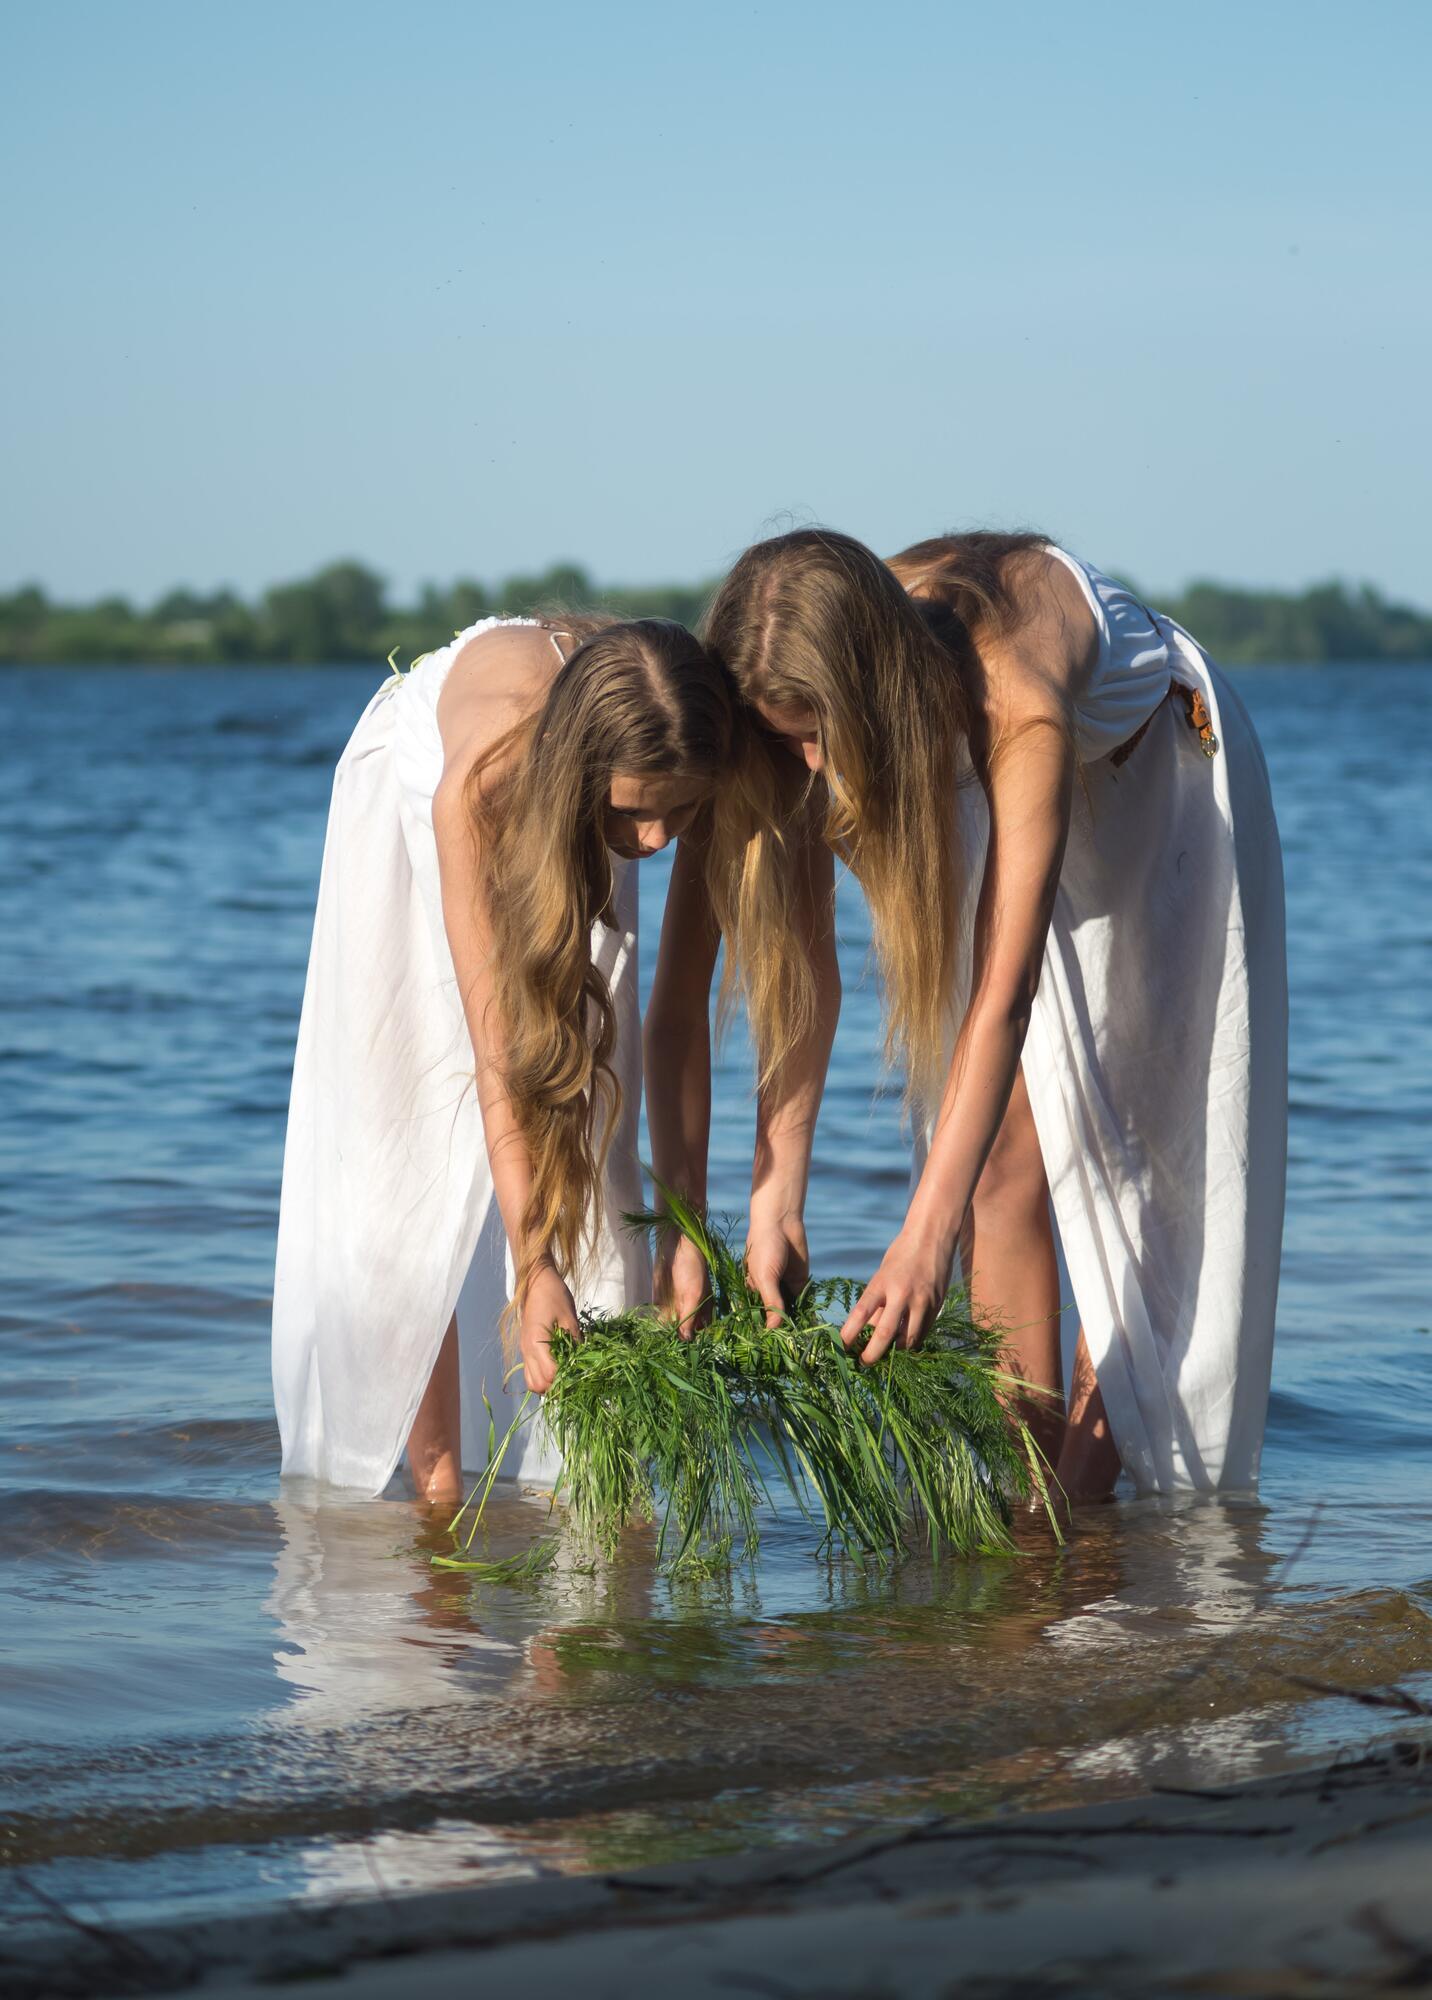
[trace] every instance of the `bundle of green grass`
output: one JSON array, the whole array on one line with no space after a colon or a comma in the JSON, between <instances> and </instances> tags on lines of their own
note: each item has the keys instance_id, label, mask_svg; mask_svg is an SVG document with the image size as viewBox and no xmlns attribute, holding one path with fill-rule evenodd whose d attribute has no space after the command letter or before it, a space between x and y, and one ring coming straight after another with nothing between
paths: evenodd
<instances>
[{"instance_id":1,"label":"bundle of green grass","mask_svg":"<svg viewBox=\"0 0 1432 2000\"><path fill-rule=\"evenodd\" d=\"M728 1240L677 1197L664 1192L665 1212L630 1218L635 1226L677 1228L703 1252L711 1278L712 1321L688 1341L653 1307L582 1317L582 1339L554 1331L555 1379L540 1407L564 1466L556 1493L577 1542L610 1555L627 1523L641 1517L659 1523L659 1555L671 1570L755 1553L761 1517L782 1490L821 1530L820 1547L863 1559L889 1559L923 1544L932 1555L1010 1552L1011 1503L1037 1494L1055 1522L1038 1447L1011 1405L1021 1385L1004 1367L1002 1335L975 1316L963 1291L950 1292L925 1343L865 1366L838 1334L861 1288L845 1278L810 1283L774 1329ZM490 1436L487 1473L452 1524L465 1552L433 1559L443 1567L479 1571L495 1579L532 1575L551 1556L554 1544L496 1566L470 1556L485 1504L515 1434L539 1412L529 1396L503 1439Z\"/></svg>"}]
</instances>

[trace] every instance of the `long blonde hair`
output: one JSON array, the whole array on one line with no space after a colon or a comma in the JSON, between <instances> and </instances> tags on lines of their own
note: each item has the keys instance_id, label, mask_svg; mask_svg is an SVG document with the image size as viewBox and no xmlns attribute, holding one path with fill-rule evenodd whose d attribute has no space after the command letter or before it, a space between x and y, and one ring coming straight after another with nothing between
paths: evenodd
<instances>
[{"instance_id":1,"label":"long blonde hair","mask_svg":"<svg viewBox=\"0 0 1432 2000\"><path fill-rule=\"evenodd\" d=\"M931 1101L944 1072L963 916L955 788L972 722L973 629L1003 629L1016 613L1001 577L1005 559L1037 536L947 538L920 546L887 564L861 543L835 531L810 528L768 539L745 551L717 593L702 628L707 643L725 661L745 699L812 714L826 777L825 803L808 787L798 807L859 878L868 903L885 994L887 1060L904 1064L911 1099ZM728 975L745 1000L763 1079L779 1068L808 1022L810 978L789 923L796 838L773 829L748 854L737 894L728 860L712 890L726 929ZM787 753L772 747L768 755L790 771ZM930 602L916 605L903 584Z\"/></svg>"},{"instance_id":2,"label":"long blonde hair","mask_svg":"<svg viewBox=\"0 0 1432 2000\"><path fill-rule=\"evenodd\" d=\"M501 1023L501 1078L531 1161L532 1185L514 1254L518 1310L539 1262L550 1252L569 1277L575 1272L600 1216L603 1166L623 1104L613 1064L618 1029L611 990L591 959L592 925L615 925L613 865L603 830L614 775L687 778L714 791L732 760L741 724L733 688L724 669L685 627L661 618L622 622L554 617L552 626L581 640L555 677L540 710L478 759L466 779L466 800L480 855L490 931L494 1003Z\"/></svg>"}]
</instances>

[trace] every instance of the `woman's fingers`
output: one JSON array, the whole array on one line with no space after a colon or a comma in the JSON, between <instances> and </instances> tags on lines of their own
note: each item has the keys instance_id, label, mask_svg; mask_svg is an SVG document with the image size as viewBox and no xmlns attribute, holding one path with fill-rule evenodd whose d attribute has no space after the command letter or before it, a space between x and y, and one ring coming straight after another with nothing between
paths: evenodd
<instances>
[{"instance_id":1,"label":"woman's fingers","mask_svg":"<svg viewBox=\"0 0 1432 2000\"><path fill-rule=\"evenodd\" d=\"M901 1348L911 1350L919 1347L923 1342L936 1315L936 1306L934 1298L917 1290L911 1297L899 1335L898 1343Z\"/></svg>"},{"instance_id":2,"label":"woman's fingers","mask_svg":"<svg viewBox=\"0 0 1432 2000\"><path fill-rule=\"evenodd\" d=\"M885 1282L877 1277L863 1292L841 1330L841 1339L848 1348L856 1344L865 1330L870 1329L859 1357L866 1366L880 1360L896 1345L903 1349L917 1348L923 1341L935 1314L935 1301L923 1288Z\"/></svg>"},{"instance_id":3,"label":"woman's fingers","mask_svg":"<svg viewBox=\"0 0 1432 2000\"><path fill-rule=\"evenodd\" d=\"M539 1394L545 1394L555 1378L556 1366L552 1353L549 1337L545 1333L534 1342L529 1354L526 1373L529 1387Z\"/></svg>"},{"instance_id":4,"label":"woman's fingers","mask_svg":"<svg viewBox=\"0 0 1432 2000\"><path fill-rule=\"evenodd\" d=\"M868 1339L860 1354L861 1365L870 1366L884 1358L900 1337L905 1321L907 1305L900 1293L892 1292L887 1295Z\"/></svg>"},{"instance_id":5,"label":"woman's fingers","mask_svg":"<svg viewBox=\"0 0 1432 2000\"><path fill-rule=\"evenodd\" d=\"M778 1283L783 1302L798 1297L810 1281L809 1261L793 1246L786 1255L782 1263Z\"/></svg>"},{"instance_id":6,"label":"woman's fingers","mask_svg":"<svg viewBox=\"0 0 1432 2000\"><path fill-rule=\"evenodd\" d=\"M780 1270L774 1259L758 1253L755 1257L747 1256L747 1278L765 1306L767 1328L773 1328L781 1324L785 1316L785 1303L782 1291Z\"/></svg>"},{"instance_id":7,"label":"woman's fingers","mask_svg":"<svg viewBox=\"0 0 1432 2000\"><path fill-rule=\"evenodd\" d=\"M877 1321L884 1296L884 1290L878 1279L872 1281L861 1294L842 1327L840 1337L844 1345L849 1348L857 1341L866 1327Z\"/></svg>"},{"instance_id":8,"label":"woman's fingers","mask_svg":"<svg viewBox=\"0 0 1432 2000\"><path fill-rule=\"evenodd\" d=\"M675 1322L681 1339L689 1341L710 1316L710 1276L705 1261L692 1245L682 1240L660 1252L655 1265L653 1291L654 1302L663 1318Z\"/></svg>"},{"instance_id":9,"label":"woman's fingers","mask_svg":"<svg viewBox=\"0 0 1432 2000\"><path fill-rule=\"evenodd\" d=\"M714 1309L709 1284L704 1284L695 1299L688 1317L688 1337L709 1324L713 1316Z\"/></svg>"},{"instance_id":10,"label":"woman's fingers","mask_svg":"<svg viewBox=\"0 0 1432 2000\"><path fill-rule=\"evenodd\" d=\"M689 1259L676 1287L675 1297L680 1329L683 1338L689 1340L709 1315L710 1295L710 1278L703 1259L693 1270Z\"/></svg>"},{"instance_id":11,"label":"woman's fingers","mask_svg":"<svg viewBox=\"0 0 1432 2000\"><path fill-rule=\"evenodd\" d=\"M580 1320L573 1306L569 1303L565 1310L559 1311L550 1323L524 1336L521 1343L524 1379L527 1388L535 1394L545 1394L555 1380L557 1365L551 1349L551 1332L559 1328L574 1341L580 1342L583 1336Z\"/></svg>"}]
</instances>

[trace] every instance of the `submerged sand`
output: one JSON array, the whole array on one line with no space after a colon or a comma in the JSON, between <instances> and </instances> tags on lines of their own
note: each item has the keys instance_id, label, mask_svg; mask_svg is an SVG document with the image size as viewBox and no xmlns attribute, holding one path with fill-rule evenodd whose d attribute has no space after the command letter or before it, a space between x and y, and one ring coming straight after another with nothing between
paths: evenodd
<instances>
[{"instance_id":1,"label":"submerged sand","mask_svg":"<svg viewBox=\"0 0 1432 2000\"><path fill-rule=\"evenodd\" d=\"M295 1984L312 2000L412 2000L413 1993L502 1995L504 2000L614 2000L635 1993L729 2000L733 1994L915 2000L951 1995L1288 1996L1432 1993L1432 1735L1418 1735L1359 1761L1223 1790L1159 1792L1134 1800L971 1823L942 1819L824 1847L791 1848L615 1875L537 1881L117 1936L71 1922L0 1955L0 1991L14 1999L195 1991L224 2000L257 2000Z\"/></svg>"}]
</instances>

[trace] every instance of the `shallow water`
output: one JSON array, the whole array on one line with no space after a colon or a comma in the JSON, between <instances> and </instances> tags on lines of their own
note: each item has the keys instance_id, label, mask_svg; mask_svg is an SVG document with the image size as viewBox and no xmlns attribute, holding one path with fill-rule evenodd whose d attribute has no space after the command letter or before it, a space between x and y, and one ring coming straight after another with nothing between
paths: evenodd
<instances>
[{"instance_id":1,"label":"shallow water","mask_svg":"<svg viewBox=\"0 0 1432 2000\"><path fill-rule=\"evenodd\" d=\"M1122 1502L1088 1514L1064 1551L1028 1523L1023 1557L874 1573L816 1560L802 1524L781 1520L753 1567L707 1582L663 1582L641 1532L604 1573L563 1568L531 1587L480 1586L430 1569L432 1535L405 1501L315 1508L279 1492L267 1370L267 1310L283 1114L331 766L374 678L354 670L34 671L8 677L14 729L0 746L0 1030L3 1428L0 1432L0 1912L23 1928L47 1923L46 1897L111 1918L629 1863L845 1830L873 1820L1249 1774L1359 1744L1396 1721L1299 1684L1432 1686L1432 1209L1426 1136L1432 1111L1432 809L1428 787L1432 670L1264 669L1239 678L1267 748L1286 845L1293 1011L1289 1216L1270 1427L1259 1503ZM843 902L847 1003L823 1119L810 1222L820 1269L867 1272L899 1221L908 1167L892 1102L870 1103L875 1012L858 901ZM739 1211L751 1118L738 1050L731 1051L714 1154L714 1201ZM546 1521L541 1505L510 1496L494 1515L492 1551L518 1550ZM645 959L653 951L665 866L643 868Z\"/></svg>"}]
</instances>

